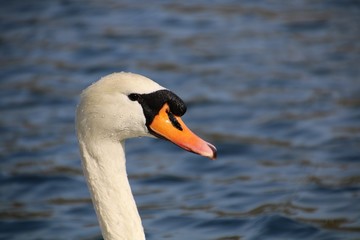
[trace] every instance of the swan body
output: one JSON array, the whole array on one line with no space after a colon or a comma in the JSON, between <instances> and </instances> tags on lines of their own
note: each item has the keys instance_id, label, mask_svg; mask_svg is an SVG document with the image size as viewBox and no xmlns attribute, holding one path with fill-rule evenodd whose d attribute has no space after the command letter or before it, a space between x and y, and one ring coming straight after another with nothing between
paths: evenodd
<instances>
[{"instance_id":1,"label":"swan body","mask_svg":"<svg viewBox=\"0 0 360 240\"><path fill-rule=\"evenodd\" d=\"M184 149L213 159L216 157L216 150L214 146L199 138L189 130L180 118L186 111L185 105L181 99L173 93L146 77L136 74L122 72L111 74L102 78L83 91L76 113L76 127L84 174L85 175L99 223L105 240L137 240L146 239L140 217L131 190L127 176L125 153L125 139L144 136L159 137L170 141Z\"/></svg>"}]
</instances>

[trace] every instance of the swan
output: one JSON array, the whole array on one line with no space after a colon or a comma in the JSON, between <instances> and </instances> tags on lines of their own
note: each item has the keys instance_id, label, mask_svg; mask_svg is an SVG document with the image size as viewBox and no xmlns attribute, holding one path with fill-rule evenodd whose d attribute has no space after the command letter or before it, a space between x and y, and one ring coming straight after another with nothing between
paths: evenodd
<instances>
[{"instance_id":1,"label":"swan","mask_svg":"<svg viewBox=\"0 0 360 240\"><path fill-rule=\"evenodd\" d=\"M76 128L83 170L102 233L105 240L138 240L145 239L143 227L129 183L126 170L125 147L125 140L136 137L149 136L165 139L186 150L212 159L216 159L216 149L212 144L208 143L197 136L185 125L181 118L187 109L184 102L172 92L146 77L132 73L121 72L107 75L88 87L82 92L76 112Z\"/></svg>"}]
</instances>

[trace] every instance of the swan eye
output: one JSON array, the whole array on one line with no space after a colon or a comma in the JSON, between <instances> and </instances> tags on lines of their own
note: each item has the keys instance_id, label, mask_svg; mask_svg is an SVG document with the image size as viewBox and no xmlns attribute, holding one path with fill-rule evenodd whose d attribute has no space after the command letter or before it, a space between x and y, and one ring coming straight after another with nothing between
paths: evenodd
<instances>
[{"instance_id":1,"label":"swan eye","mask_svg":"<svg viewBox=\"0 0 360 240\"><path fill-rule=\"evenodd\" d=\"M168 110L165 112L167 112L169 119L174 127L179 130L182 131L183 129L181 125L178 121L173 113Z\"/></svg>"},{"instance_id":2,"label":"swan eye","mask_svg":"<svg viewBox=\"0 0 360 240\"><path fill-rule=\"evenodd\" d=\"M134 101L138 101L140 97L140 94L132 93L133 94L129 94L128 96L130 100Z\"/></svg>"}]
</instances>

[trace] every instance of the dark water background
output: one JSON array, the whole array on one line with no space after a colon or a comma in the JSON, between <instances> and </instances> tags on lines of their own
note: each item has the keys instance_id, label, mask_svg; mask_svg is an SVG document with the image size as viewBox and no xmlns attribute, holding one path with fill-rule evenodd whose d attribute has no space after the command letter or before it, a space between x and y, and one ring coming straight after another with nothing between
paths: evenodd
<instances>
[{"instance_id":1,"label":"dark water background","mask_svg":"<svg viewBox=\"0 0 360 240\"><path fill-rule=\"evenodd\" d=\"M132 140L127 143L128 172L148 239L240 240L247 239L360 239L360 7L360 2L355 0L237 1L65 1L26 1L1 1L0 18L0 239L101 239L101 235L82 172L74 129L74 113L80 91L101 76L118 71L132 71L146 75L180 95L189 105L185 121L194 131L218 147L218 161L211 161L180 150L167 142L145 138Z\"/></svg>"}]
</instances>

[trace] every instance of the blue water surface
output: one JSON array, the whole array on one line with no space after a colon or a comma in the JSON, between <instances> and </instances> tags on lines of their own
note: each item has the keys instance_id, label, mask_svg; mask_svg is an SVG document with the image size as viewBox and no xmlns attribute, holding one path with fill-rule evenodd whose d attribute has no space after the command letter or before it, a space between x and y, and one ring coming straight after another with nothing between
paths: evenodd
<instances>
[{"instance_id":1,"label":"blue water surface","mask_svg":"<svg viewBox=\"0 0 360 240\"><path fill-rule=\"evenodd\" d=\"M120 71L130 71L148 76L180 95L189 107L184 119L190 129L218 147L218 160L211 161L181 150L166 141L144 138L127 141L127 167L130 180L148 239L203 240L278 239L360 239L360 3L354 0L298 1L120 1L110 0L69 1L65 0L33 1L2 1L0 14L0 239L69 239L98 240L102 238L96 217L82 172L74 126L74 114L81 90L104 75Z\"/></svg>"}]
</instances>

